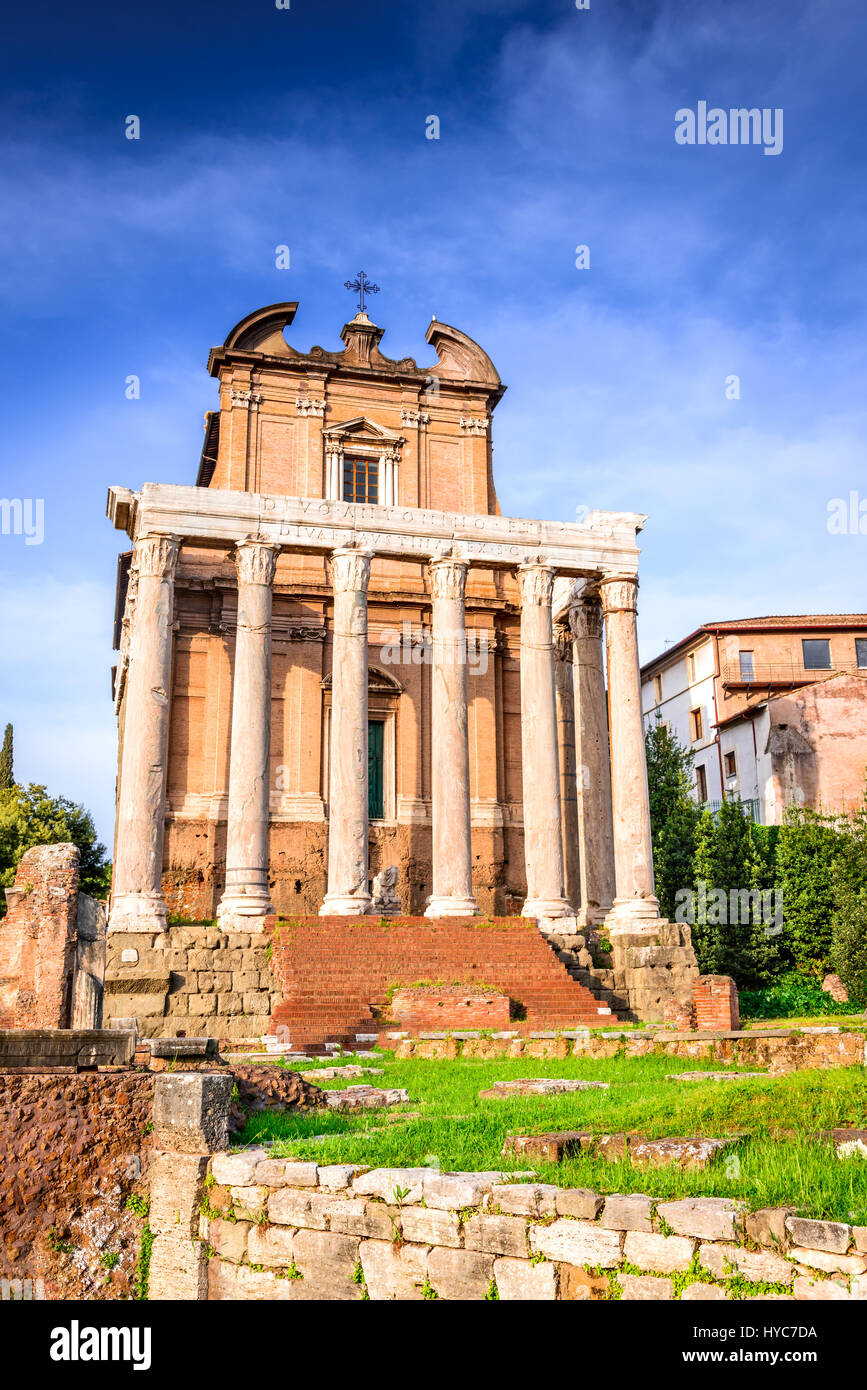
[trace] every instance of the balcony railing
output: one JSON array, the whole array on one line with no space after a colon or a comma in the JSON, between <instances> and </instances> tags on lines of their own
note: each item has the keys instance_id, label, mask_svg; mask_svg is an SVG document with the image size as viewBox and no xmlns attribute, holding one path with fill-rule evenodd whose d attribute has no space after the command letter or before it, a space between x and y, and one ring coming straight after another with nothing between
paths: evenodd
<instances>
[{"instance_id":1,"label":"balcony railing","mask_svg":"<svg viewBox=\"0 0 867 1390\"><path fill-rule=\"evenodd\" d=\"M831 675L863 673L867 676L867 668L858 666L855 661L833 664L825 669L806 668L799 662L765 664L757 663L750 668L742 668L738 662L729 662L722 664L722 686L762 687L802 685Z\"/></svg>"},{"instance_id":2,"label":"balcony railing","mask_svg":"<svg viewBox=\"0 0 867 1390\"><path fill-rule=\"evenodd\" d=\"M737 800L744 816L756 823L760 823L760 802L758 798L741 800L730 798L732 800ZM723 804L721 800L709 800L700 804L702 810L709 810L715 817Z\"/></svg>"}]
</instances>

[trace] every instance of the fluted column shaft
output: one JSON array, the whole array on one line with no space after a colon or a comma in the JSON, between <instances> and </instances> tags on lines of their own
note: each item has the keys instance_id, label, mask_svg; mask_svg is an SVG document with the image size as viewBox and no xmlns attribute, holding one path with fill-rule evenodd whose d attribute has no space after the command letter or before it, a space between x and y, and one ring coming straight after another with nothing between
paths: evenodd
<instances>
[{"instance_id":1,"label":"fluted column shaft","mask_svg":"<svg viewBox=\"0 0 867 1390\"><path fill-rule=\"evenodd\" d=\"M368 648L367 601L371 552L352 548L333 551L331 568L334 597L329 794L328 889L319 915L364 915L372 903L368 887Z\"/></svg>"},{"instance_id":2,"label":"fluted column shaft","mask_svg":"<svg viewBox=\"0 0 867 1390\"><path fill-rule=\"evenodd\" d=\"M580 598L570 611L569 619L572 637L575 704L575 732L578 836L581 882L581 919L584 926L590 927L602 920L610 909L615 895L615 881L608 723L606 703L603 646L603 618L601 602L597 595L589 594Z\"/></svg>"},{"instance_id":3,"label":"fluted column shaft","mask_svg":"<svg viewBox=\"0 0 867 1390\"><path fill-rule=\"evenodd\" d=\"M654 893L651 832L636 623L638 579L633 575L605 575L600 586L605 622L607 646L613 828L616 892L613 908L608 920L613 930L635 932L658 921L660 908Z\"/></svg>"},{"instance_id":4,"label":"fluted column shaft","mask_svg":"<svg viewBox=\"0 0 867 1390\"><path fill-rule=\"evenodd\" d=\"M260 930L266 915L273 911L268 884L270 799L271 651L272 593L279 545L251 540L237 545L235 555L238 584L238 597L233 687L225 889L216 915L226 930Z\"/></svg>"},{"instance_id":5,"label":"fluted column shaft","mask_svg":"<svg viewBox=\"0 0 867 1390\"><path fill-rule=\"evenodd\" d=\"M177 537L158 535L136 541L130 575L134 590L124 712L123 743L109 930L142 932L166 929L167 911L162 888L162 871L171 677L174 576L179 546Z\"/></svg>"},{"instance_id":6,"label":"fluted column shaft","mask_svg":"<svg viewBox=\"0 0 867 1390\"><path fill-rule=\"evenodd\" d=\"M553 567L533 562L517 568L521 594L521 633L520 656L522 747L522 786L527 895L521 915L539 918L558 918L571 913L564 895L564 875L552 621Z\"/></svg>"},{"instance_id":7,"label":"fluted column shaft","mask_svg":"<svg viewBox=\"0 0 867 1390\"><path fill-rule=\"evenodd\" d=\"M575 713L571 634L567 623L555 622L554 627L554 664L560 777L561 814L564 873L564 895L572 908L577 912L581 899L576 762Z\"/></svg>"},{"instance_id":8,"label":"fluted column shaft","mask_svg":"<svg viewBox=\"0 0 867 1390\"><path fill-rule=\"evenodd\" d=\"M465 591L468 563L450 557L433 561L429 568L432 599L431 745L433 751L431 774L432 798L432 893L424 914L429 917L464 917L478 912L472 887L465 608Z\"/></svg>"}]
</instances>

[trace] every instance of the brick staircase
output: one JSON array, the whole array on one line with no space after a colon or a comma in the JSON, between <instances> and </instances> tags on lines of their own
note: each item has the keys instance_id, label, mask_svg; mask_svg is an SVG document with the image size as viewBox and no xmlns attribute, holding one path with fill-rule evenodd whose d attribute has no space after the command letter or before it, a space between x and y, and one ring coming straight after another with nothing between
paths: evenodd
<instances>
[{"instance_id":1,"label":"brick staircase","mask_svg":"<svg viewBox=\"0 0 867 1390\"><path fill-rule=\"evenodd\" d=\"M570 974L531 920L518 918L430 921L424 918L333 918L268 919L274 931L271 967L283 998L272 1014L271 1029L286 1028L293 1048L308 1050L335 1043L354 1048L358 1034L372 1035L385 1030L389 990L394 986L427 983L482 983L509 995L518 1017L514 1025L523 1030L584 1026L616 1021L609 1007ZM459 1026L455 1020L444 1021L444 1026Z\"/></svg>"}]
</instances>

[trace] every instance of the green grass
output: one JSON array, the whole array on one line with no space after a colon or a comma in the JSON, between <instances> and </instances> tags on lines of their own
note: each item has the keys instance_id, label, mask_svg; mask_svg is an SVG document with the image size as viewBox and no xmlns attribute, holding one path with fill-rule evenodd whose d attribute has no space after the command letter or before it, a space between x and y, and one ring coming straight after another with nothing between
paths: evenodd
<instances>
[{"instance_id":1,"label":"green grass","mask_svg":"<svg viewBox=\"0 0 867 1390\"><path fill-rule=\"evenodd\" d=\"M867 1224L867 1160L837 1159L830 1145L806 1138L774 1139L771 1128L807 1132L849 1125L867 1126L867 1089L863 1068L802 1072L776 1079L677 1084L665 1080L666 1074L686 1070L719 1069L719 1065L667 1057L591 1059L399 1060L388 1053L371 1061L384 1069L382 1077L361 1078L379 1085L405 1087L411 1103L392 1111L356 1114L267 1112L252 1116L238 1143L276 1140L278 1152L327 1163L356 1162L376 1166L417 1166L436 1163L445 1171L534 1168L541 1181L611 1192L640 1191L661 1199L691 1195L728 1196L745 1199L751 1207L789 1205L806 1215ZM672 1166L651 1171L582 1155L557 1165L519 1161L500 1155L507 1132L527 1133L581 1128L600 1133L633 1130L652 1137L702 1135L715 1138L741 1134L737 1147L703 1171L686 1173ZM610 1089L558 1096L481 1100L478 1093L498 1080L523 1076L576 1077L610 1082ZM339 1079L326 1084L338 1090L344 1083Z\"/></svg>"}]
</instances>

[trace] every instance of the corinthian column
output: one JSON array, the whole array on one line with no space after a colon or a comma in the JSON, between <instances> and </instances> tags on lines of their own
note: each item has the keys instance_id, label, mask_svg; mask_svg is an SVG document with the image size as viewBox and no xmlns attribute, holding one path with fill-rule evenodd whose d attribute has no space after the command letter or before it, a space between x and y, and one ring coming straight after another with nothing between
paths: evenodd
<instances>
[{"instance_id":1,"label":"corinthian column","mask_svg":"<svg viewBox=\"0 0 867 1390\"><path fill-rule=\"evenodd\" d=\"M607 642L613 826L616 894L608 923L612 930L638 934L643 927L653 932L659 923L659 905L654 893L651 834L636 625L638 580L634 575L605 575L600 586Z\"/></svg>"},{"instance_id":2,"label":"corinthian column","mask_svg":"<svg viewBox=\"0 0 867 1390\"><path fill-rule=\"evenodd\" d=\"M560 621L554 623L553 636L554 663L560 775L561 814L564 869L564 894L574 912L581 900L576 767L574 688L572 661L572 640L568 625Z\"/></svg>"},{"instance_id":3,"label":"corinthian column","mask_svg":"<svg viewBox=\"0 0 867 1390\"><path fill-rule=\"evenodd\" d=\"M279 545L250 539L238 545L234 555L239 580L233 687L225 889L216 915L224 930L262 930L265 916L273 911L268 887L269 777L271 704L271 635L272 591Z\"/></svg>"},{"instance_id":4,"label":"corinthian column","mask_svg":"<svg viewBox=\"0 0 867 1390\"><path fill-rule=\"evenodd\" d=\"M331 569L334 597L330 763L328 866L328 889L319 915L364 915L370 908L371 900L368 888L368 655L367 600L371 552L347 547L333 552Z\"/></svg>"},{"instance_id":5,"label":"corinthian column","mask_svg":"<svg viewBox=\"0 0 867 1390\"><path fill-rule=\"evenodd\" d=\"M564 873L561 822L560 780L552 628L552 598L554 569L544 564L530 563L518 567L521 601L520 677L522 740L522 786L527 895L521 915L539 918L557 918L572 914L564 895Z\"/></svg>"},{"instance_id":6,"label":"corinthian column","mask_svg":"<svg viewBox=\"0 0 867 1390\"><path fill-rule=\"evenodd\" d=\"M604 674L602 605L597 594L584 594L570 610L569 618L572 638L575 703L575 731L578 837L581 879L581 925L592 927L603 919L611 907L615 892L615 883L608 725Z\"/></svg>"},{"instance_id":7,"label":"corinthian column","mask_svg":"<svg viewBox=\"0 0 867 1390\"><path fill-rule=\"evenodd\" d=\"M123 734L111 908L108 930L142 932L166 929L167 911L162 889L162 871L171 674L174 576L180 541L174 536L154 535L136 541L131 568L134 595L123 722Z\"/></svg>"},{"instance_id":8,"label":"corinthian column","mask_svg":"<svg viewBox=\"0 0 867 1390\"><path fill-rule=\"evenodd\" d=\"M424 915L428 917L463 917L477 913L472 884L465 611L464 600L468 563L452 557L432 561L429 571L433 603L431 696L432 798L432 835L433 886Z\"/></svg>"}]
</instances>

